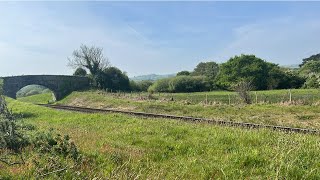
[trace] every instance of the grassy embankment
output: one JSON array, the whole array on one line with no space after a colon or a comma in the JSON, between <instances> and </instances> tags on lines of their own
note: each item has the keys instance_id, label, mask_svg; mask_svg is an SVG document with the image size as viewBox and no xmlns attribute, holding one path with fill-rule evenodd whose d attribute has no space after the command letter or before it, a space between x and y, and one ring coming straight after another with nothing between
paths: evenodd
<instances>
[{"instance_id":1,"label":"grassy embankment","mask_svg":"<svg viewBox=\"0 0 320 180\"><path fill-rule=\"evenodd\" d=\"M234 104L230 105L226 104L212 104L212 105L201 103L186 103L182 98L193 99L201 99L207 93L161 94L159 96L175 96L173 101L169 101L170 98L155 98L159 100L149 100L147 94L128 94L125 96L98 91L76 92L73 93L61 101L56 103L61 104L99 108L111 108L135 111L149 112L154 113L163 113L177 115L191 116L242 122L249 122L276 125L307 128L313 128L320 129L320 113L319 100L316 99L318 90L292 90L293 97L302 97L307 94L314 96L313 104L307 105L301 103L302 99L296 99L293 101L294 105L290 105L288 102L280 103L261 103L248 105L238 104ZM51 98L51 94L41 94L43 95L30 96L20 100L28 102L47 103ZM278 96L288 91L286 90L278 90L274 91L261 91L257 94L268 94L269 97ZM227 97L229 92L212 92L208 93L211 97L215 96L220 98ZM181 96L179 101L179 96Z\"/></svg>"},{"instance_id":2,"label":"grassy embankment","mask_svg":"<svg viewBox=\"0 0 320 180\"><path fill-rule=\"evenodd\" d=\"M320 179L320 159L318 155L320 151L319 136L296 134L288 134L266 130L247 130L235 128L220 127L206 124L196 124L160 119L144 119L118 114L88 114L53 110L17 101L11 101L10 105L14 112L25 115L24 122L34 124L41 130L52 128L63 134L69 134L84 155L93 159L90 165L90 175L95 176L117 178L133 178L138 177L142 179L150 178L155 179L247 179ZM84 92L86 93L75 93L67 98L62 102L76 101L83 103L81 97L90 99L94 98L88 103L103 99L103 104L111 99L104 99L108 97L98 95L94 93ZM7 173L15 175L20 174L20 177L27 178L22 174L30 168L28 164L6 168L0 168L0 173ZM114 100L115 106L124 105L122 101Z\"/></svg>"},{"instance_id":3,"label":"grassy embankment","mask_svg":"<svg viewBox=\"0 0 320 180\"><path fill-rule=\"evenodd\" d=\"M235 92L223 91L213 91L211 92L206 92L184 93L154 93L152 96L156 99L160 100L173 98L176 101L184 102L184 103L193 105L201 103L203 104L207 100L207 104L224 104L231 105L240 104L241 102L238 96ZM266 91L255 91L251 92L252 101L253 103L266 104L282 103L287 102L290 100L289 90L270 90ZM291 90L292 96L292 100L294 103L305 104L312 104L316 103L320 101L320 91L316 89L295 89ZM22 101L26 101L31 102L35 101L45 103L53 99L51 93L46 93L41 95L37 95L21 98ZM122 98L133 99L146 99L149 94L144 92L142 93L110 93L109 91L108 95L119 96Z\"/></svg>"},{"instance_id":4,"label":"grassy embankment","mask_svg":"<svg viewBox=\"0 0 320 180\"><path fill-rule=\"evenodd\" d=\"M277 125L290 126L294 127L315 128L320 129L320 108L316 102L312 105L305 105L301 104L291 105L287 103L282 103L270 104L266 103L247 105L240 104L234 105L219 104L211 105L206 105L202 103L188 105L182 101L154 100L150 100L127 96L127 97L112 95L110 93L106 94L99 91L88 91L86 92L75 92L70 95L61 101L56 103L61 104L90 107L99 108L111 108L135 111L158 113L164 113L168 114L189 116L228 120L233 121L248 122ZM271 91L267 93L274 93L280 91ZM191 96L194 94L185 94L185 96ZM221 94L226 92L217 92ZM312 91L317 92L317 89ZM292 93L297 93L300 91L294 92Z\"/></svg>"}]
</instances>

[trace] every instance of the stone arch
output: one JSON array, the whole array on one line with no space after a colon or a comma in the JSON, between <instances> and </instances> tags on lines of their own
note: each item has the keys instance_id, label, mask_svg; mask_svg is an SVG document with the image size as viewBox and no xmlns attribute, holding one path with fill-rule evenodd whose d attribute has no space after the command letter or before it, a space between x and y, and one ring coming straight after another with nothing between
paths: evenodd
<instances>
[{"instance_id":1,"label":"stone arch","mask_svg":"<svg viewBox=\"0 0 320 180\"><path fill-rule=\"evenodd\" d=\"M89 79L86 77L72 76L50 75L29 75L25 76L21 76L3 77L3 93L7 96L16 99L16 93L22 88L28 85L36 84L39 85L44 86L48 88L53 92L56 99L56 100L60 100L67 95L73 91L78 90L84 89L89 87Z\"/></svg>"}]
</instances>

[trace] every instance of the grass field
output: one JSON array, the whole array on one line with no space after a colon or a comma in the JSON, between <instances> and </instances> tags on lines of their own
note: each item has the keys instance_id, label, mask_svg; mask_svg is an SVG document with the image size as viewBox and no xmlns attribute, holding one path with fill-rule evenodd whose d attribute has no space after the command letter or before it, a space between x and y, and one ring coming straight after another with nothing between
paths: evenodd
<instances>
[{"instance_id":1,"label":"grass field","mask_svg":"<svg viewBox=\"0 0 320 180\"><path fill-rule=\"evenodd\" d=\"M193 104L195 104L207 101L210 103L234 104L238 104L242 102L241 101L236 92L232 92L224 91L213 91L211 92L185 93L179 93L163 94L163 97L168 98L173 97L173 99L180 101L187 101ZM269 91L255 91L251 92L251 98L253 103L278 103L285 102L290 100L289 90L271 90ZM315 89L293 89L291 91L292 101L300 101L306 104L311 104L320 100L320 91ZM159 94L155 94L155 96L159 96ZM161 93L160 96L161 99Z\"/></svg>"},{"instance_id":2,"label":"grass field","mask_svg":"<svg viewBox=\"0 0 320 180\"><path fill-rule=\"evenodd\" d=\"M287 102L281 103L261 103L248 105L238 104L208 104L200 103L194 104L179 100L170 101L169 99L160 99L154 100L148 98L147 94L134 94L131 96L121 96L100 91L87 91L85 92L75 92L70 95L61 101L56 103L61 104L99 108L110 108L126 110L147 112L154 113L162 113L176 115L181 115L217 119L241 122L249 122L265 124L278 125L296 127L311 128L320 129L320 107L318 106L320 102L315 100L312 104L298 103L301 101L296 101L291 104ZM41 94L43 95L30 96L18 100L29 102L46 103L51 98L51 94ZM192 93L188 94L170 94L176 96L175 99L179 96L190 99L205 96L206 93ZM297 95L305 94L308 92L315 95L319 90L292 90L292 94ZM278 90L276 91L264 91L270 96L283 94L286 90ZM211 92L212 95L219 96L228 95L229 92ZM159 95L164 96L164 94Z\"/></svg>"},{"instance_id":3,"label":"grass field","mask_svg":"<svg viewBox=\"0 0 320 180\"><path fill-rule=\"evenodd\" d=\"M295 89L291 90L279 90L257 91L251 91L251 98L253 103L269 103L267 104L280 103L290 101L290 91L291 93L291 101L297 102L305 104L312 104L316 102L320 101L320 91L316 89ZM182 101L187 102L190 104L197 104L206 102L210 104L237 104L241 103L241 99L239 97L236 92L224 91L212 91L210 92L206 92L184 93L155 93L151 96L156 99L169 99L173 98L176 101ZM131 98L144 98L148 97L149 93L112 93L108 92L109 95L117 96Z\"/></svg>"},{"instance_id":4,"label":"grass field","mask_svg":"<svg viewBox=\"0 0 320 180\"><path fill-rule=\"evenodd\" d=\"M316 89L295 89L291 90L280 90L258 91L251 91L251 98L253 103L263 104L267 104L284 103L290 101L290 91L291 93L291 101L295 103L306 104L310 105L316 103L320 101L320 90ZM184 93L153 93L152 98L159 100L168 100L172 98L175 101L184 102L190 104L197 104L201 103L214 104L225 104L229 105L240 104L241 100L236 92L222 91L214 91L210 92L206 92ZM107 93L101 91L101 94L105 94L111 96L128 99L148 99L149 93L144 92L140 93ZM46 94L36 95L20 98L21 101L32 102L47 103L48 101L52 101L52 93L44 93Z\"/></svg>"},{"instance_id":5,"label":"grass field","mask_svg":"<svg viewBox=\"0 0 320 180\"><path fill-rule=\"evenodd\" d=\"M33 95L24 97L16 98L20 101L32 103L37 104L46 104L51 101L53 101L53 97L52 93L45 93L41 94Z\"/></svg>"},{"instance_id":6,"label":"grass field","mask_svg":"<svg viewBox=\"0 0 320 180\"><path fill-rule=\"evenodd\" d=\"M51 128L62 134L69 134L85 156L91 159L90 167L89 178L98 177L116 179L223 179L320 179L319 136L296 134L288 134L266 130L247 130L235 128L221 127L204 124L194 124L162 119L146 119L117 114L87 114L54 110L25 103L11 100L10 105L15 112L24 116L23 122L34 124L41 130L47 130ZM33 176L28 163L10 168L0 168L0 174L20 175L21 178L28 178ZM63 101L66 102L77 96L83 96L87 94L75 93ZM95 97L92 101L103 98L96 94L90 93Z\"/></svg>"},{"instance_id":7,"label":"grass field","mask_svg":"<svg viewBox=\"0 0 320 180\"><path fill-rule=\"evenodd\" d=\"M167 114L200 117L233 121L244 122L249 122L267 124L288 126L295 127L313 128L320 129L320 108L317 104L311 105L295 104L297 105L281 104L257 104L245 105L241 104L235 105L218 104L214 105L194 104L189 105L181 101L156 100L140 99L131 99L127 97L120 97L108 94L98 91L88 91L86 92L75 92L70 95L61 101L56 103L61 104L90 107L99 108L110 108L134 111L138 111L154 113L163 113Z\"/></svg>"}]
</instances>

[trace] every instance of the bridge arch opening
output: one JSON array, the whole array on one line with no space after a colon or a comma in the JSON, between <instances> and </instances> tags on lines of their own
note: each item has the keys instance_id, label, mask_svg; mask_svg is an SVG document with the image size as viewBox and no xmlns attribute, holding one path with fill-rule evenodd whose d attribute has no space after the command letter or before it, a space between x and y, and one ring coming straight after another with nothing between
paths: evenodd
<instances>
[{"instance_id":1,"label":"bridge arch opening","mask_svg":"<svg viewBox=\"0 0 320 180\"><path fill-rule=\"evenodd\" d=\"M45 86L37 84L32 84L22 87L21 89L16 92L16 97L18 100L35 103L39 104L43 104L55 102L56 100L56 95L54 91L53 91L49 88Z\"/></svg>"}]
</instances>

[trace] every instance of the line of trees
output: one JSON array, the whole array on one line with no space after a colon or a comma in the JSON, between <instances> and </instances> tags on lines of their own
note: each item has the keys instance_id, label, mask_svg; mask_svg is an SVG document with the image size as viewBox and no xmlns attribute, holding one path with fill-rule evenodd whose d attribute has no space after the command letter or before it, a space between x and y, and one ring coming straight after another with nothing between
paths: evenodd
<instances>
[{"instance_id":1,"label":"line of trees","mask_svg":"<svg viewBox=\"0 0 320 180\"><path fill-rule=\"evenodd\" d=\"M254 90L286 89L293 88L320 88L320 54L310 56L309 58L305 58L298 69L283 68L276 64L268 62L253 55L243 55L231 57L227 62L220 64L212 61L208 62L202 62L197 65L192 72L186 71L178 72L176 76L155 81L139 81L141 82L130 81L126 73L115 67L111 66L109 60L102 54L102 48L93 46L89 47L85 45L81 45L79 49L75 50L69 60L69 66L76 69L73 75L82 76L86 76L90 78L93 86L97 88L118 91L138 91L161 92L194 92L214 90L220 89L225 90L235 90L237 85L242 82L249 82Z\"/></svg>"},{"instance_id":2,"label":"line of trees","mask_svg":"<svg viewBox=\"0 0 320 180\"><path fill-rule=\"evenodd\" d=\"M148 90L154 92L186 92L203 91L220 89L221 90L236 90L237 84L244 82L249 82L253 90L261 90L301 88L320 88L320 54L312 56L303 60L303 62L298 69L283 68L276 64L268 62L253 55L249 55L241 54L243 55L231 57L227 62L220 64L213 62L202 62L198 64L192 72L186 71L178 72L176 77L159 80L154 83Z\"/></svg>"}]
</instances>

